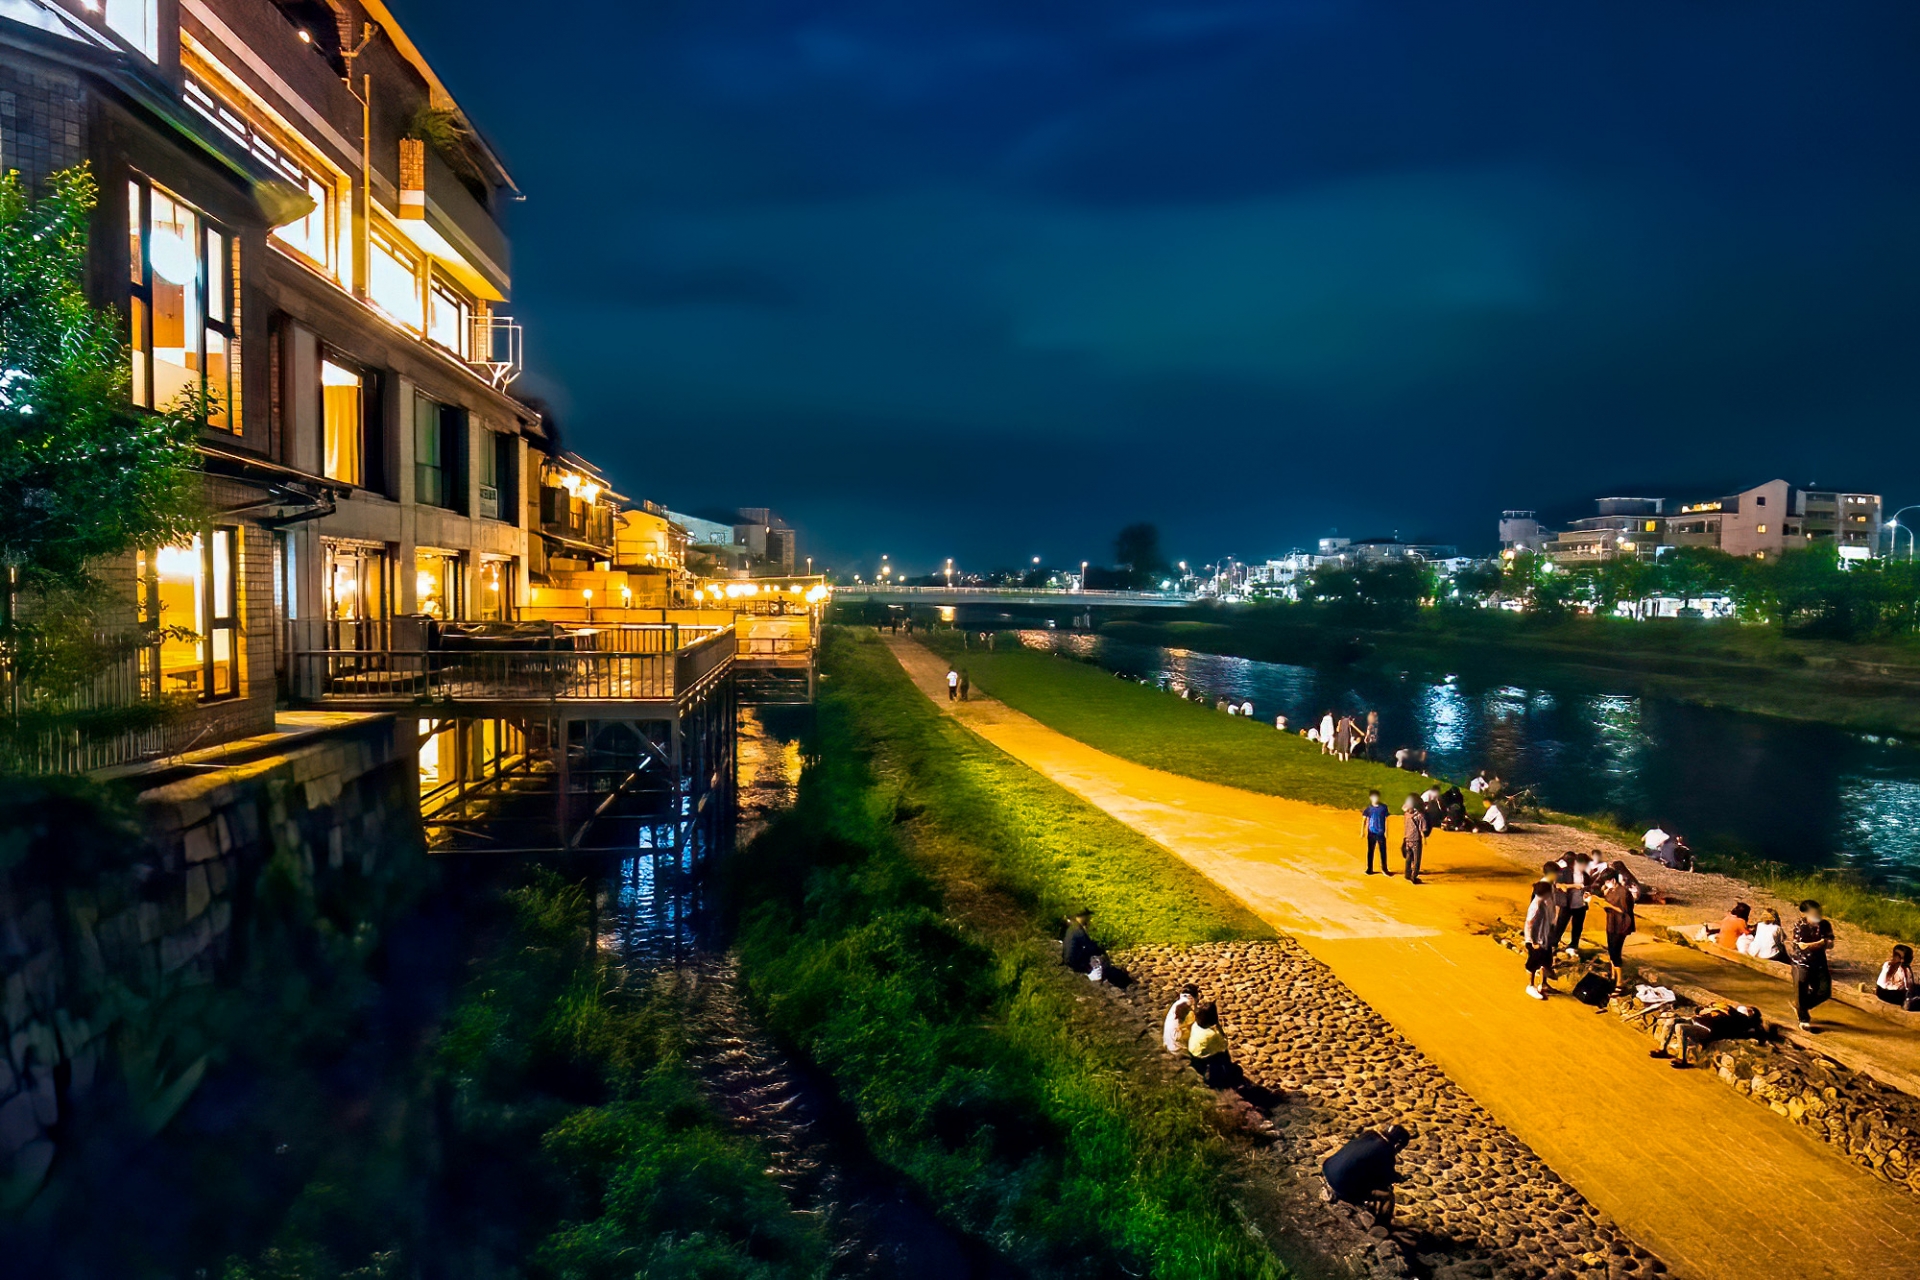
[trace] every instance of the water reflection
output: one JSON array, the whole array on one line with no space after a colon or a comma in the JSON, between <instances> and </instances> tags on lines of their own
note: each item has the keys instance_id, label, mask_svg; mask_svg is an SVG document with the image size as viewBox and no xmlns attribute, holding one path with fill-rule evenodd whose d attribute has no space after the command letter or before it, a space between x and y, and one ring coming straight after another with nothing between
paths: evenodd
<instances>
[{"instance_id":1,"label":"water reflection","mask_svg":"<svg viewBox=\"0 0 1920 1280\"><path fill-rule=\"evenodd\" d=\"M1614 815L1630 825L1659 819L1676 825L1701 847L1738 848L1801 867L1848 865L1891 883L1920 879L1920 748L1893 739L1752 716L1603 689L1482 684L1451 675L1436 681L1349 668L1326 670L1122 643L1095 636L1035 630L1018 633L1025 646L1075 655L1155 685L1254 703L1255 717L1268 722L1281 713L1302 728L1327 709L1380 711L1383 755L1401 746L1425 747L1436 772L1463 779L1484 766L1537 791L1544 803L1568 811Z\"/></svg>"}]
</instances>

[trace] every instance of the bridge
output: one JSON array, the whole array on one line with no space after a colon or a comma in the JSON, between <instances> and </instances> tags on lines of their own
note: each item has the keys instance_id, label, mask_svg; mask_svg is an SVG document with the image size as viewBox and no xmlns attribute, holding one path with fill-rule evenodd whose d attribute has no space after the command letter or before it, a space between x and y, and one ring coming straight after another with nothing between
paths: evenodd
<instances>
[{"instance_id":1,"label":"bridge","mask_svg":"<svg viewBox=\"0 0 1920 1280\"><path fill-rule=\"evenodd\" d=\"M872 603L907 606L1010 605L1068 607L1179 608L1195 603L1196 597L1187 593L1090 589L962 586L897 586L873 584L835 585L832 598L837 603Z\"/></svg>"}]
</instances>

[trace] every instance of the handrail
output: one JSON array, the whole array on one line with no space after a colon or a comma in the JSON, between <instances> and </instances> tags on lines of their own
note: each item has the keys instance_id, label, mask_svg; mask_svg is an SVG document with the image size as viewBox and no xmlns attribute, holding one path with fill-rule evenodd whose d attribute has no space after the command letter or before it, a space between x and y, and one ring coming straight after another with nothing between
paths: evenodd
<instances>
[{"instance_id":1,"label":"handrail","mask_svg":"<svg viewBox=\"0 0 1920 1280\"><path fill-rule=\"evenodd\" d=\"M501 701L580 701L667 700L686 692L733 656L731 628L698 628L704 633L689 644L677 628L665 628L680 638L679 645L641 651L622 648L563 649L550 647L426 648L338 648L296 651L291 655L294 696L311 700L348 700L416 703L446 700Z\"/></svg>"}]
</instances>

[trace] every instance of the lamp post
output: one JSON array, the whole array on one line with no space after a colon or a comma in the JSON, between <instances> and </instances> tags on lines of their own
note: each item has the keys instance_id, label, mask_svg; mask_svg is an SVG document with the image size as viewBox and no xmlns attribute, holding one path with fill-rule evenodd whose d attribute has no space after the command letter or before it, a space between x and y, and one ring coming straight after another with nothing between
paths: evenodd
<instances>
[{"instance_id":1,"label":"lamp post","mask_svg":"<svg viewBox=\"0 0 1920 1280\"><path fill-rule=\"evenodd\" d=\"M1910 504L1895 511L1892 516L1884 522L1884 527L1892 531L1889 548L1889 559L1897 553L1897 532L1904 527L1909 537L1909 560L1914 559L1914 549L1915 531L1912 527L1900 525L1899 519L1906 511L1920 509L1920 504Z\"/></svg>"},{"instance_id":2,"label":"lamp post","mask_svg":"<svg viewBox=\"0 0 1920 1280\"><path fill-rule=\"evenodd\" d=\"M1087 589L1085 580L1089 561L1083 560L1081 566L1081 573L1079 581L1079 589L1084 592Z\"/></svg>"}]
</instances>

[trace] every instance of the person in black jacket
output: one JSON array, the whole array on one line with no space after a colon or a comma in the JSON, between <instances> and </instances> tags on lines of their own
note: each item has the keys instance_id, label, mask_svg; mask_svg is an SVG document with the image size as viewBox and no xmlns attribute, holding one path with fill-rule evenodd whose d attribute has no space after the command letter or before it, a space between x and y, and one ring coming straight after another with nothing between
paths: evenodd
<instances>
[{"instance_id":1,"label":"person in black jacket","mask_svg":"<svg viewBox=\"0 0 1920 1280\"><path fill-rule=\"evenodd\" d=\"M1066 966L1080 973L1088 973L1095 958L1101 954L1100 948L1091 939L1089 931L1092 912L1088 909L1082 909L1068 920L1065 934L1062 941L1062 959Z\"/></svg>"},{"instance_id":2,"label":"person in black jacket","mask_svg":"<svg viewBox=\"0 0 1920 1280\"><path fill-rule=\"evenodd\" d=\"M1378 1224L1385 1225L1391 1220L1395 1205L1393 1186L1403 1178L1396 1168L1397 1154L1409 1144L1411 1136L1408 1130L1398 1124L1383 1131L1368 1130L1357 1135L1326 1160L1322 1170L1330 1201L1354 1204L1370 1212Z\"/></svg>"}]
</instances>

